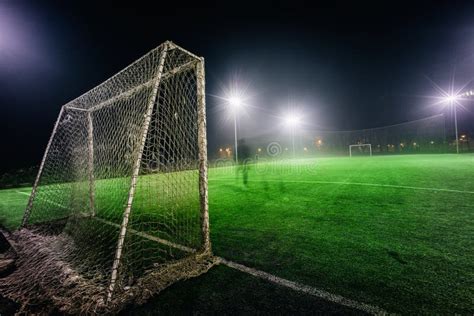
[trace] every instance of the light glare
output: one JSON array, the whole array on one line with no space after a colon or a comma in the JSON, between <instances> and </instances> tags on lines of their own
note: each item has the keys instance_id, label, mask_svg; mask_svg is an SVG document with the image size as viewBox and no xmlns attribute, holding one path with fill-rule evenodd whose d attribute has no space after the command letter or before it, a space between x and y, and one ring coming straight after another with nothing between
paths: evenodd
<instances>
[{"instance_id":1,"label":"light glare","mask_svg":"<svg viewBox=\"0 0 474 316\"><path fill-rule=\"evenodd\" d=\"M240 108L243 104L243 102L241 98L237 96L231 96L228 100L229 104L235 109L236 108Z\"/></svg>"},{"instance_id":2,"label":"light glare","mask_svg":"<svg viewBox=\"0 0 474 316\"><path fill-rule=\"evenodd\" d=\"M300 120L299 116L293 113L289 113L285 118L285 122L289 127L293 127L299 123L300 121Z\"/></svg>"},{"instance_id":3,"label":"light glare","mask_svg":"<svg viewBox=\"0 0 474 316\"><path fill-rule=\"evenodd\" d=\"M456 95L449 95L445 97L445 101L449 103L453 103L457 101L458 100L458 96Z\"/></svg>"}]
</instances>

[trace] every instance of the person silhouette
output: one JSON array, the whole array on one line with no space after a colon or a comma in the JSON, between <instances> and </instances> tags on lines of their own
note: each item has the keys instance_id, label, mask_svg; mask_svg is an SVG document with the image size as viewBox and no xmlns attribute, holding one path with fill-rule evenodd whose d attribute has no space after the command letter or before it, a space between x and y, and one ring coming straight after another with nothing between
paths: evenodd
<instances>
[{"instance_id":1,"label":"person silhouette","mask_svg":"<svg viewBox=\"0 0 474 316\"><path fill-rule=\"evenodd\" d=\"M238 172L242 172L243 178L243 183L246 188L248 184L248 176L250 160L250 149L248 145L246 143L244 138L238 140Z\"/></svg>"}]
</instances>

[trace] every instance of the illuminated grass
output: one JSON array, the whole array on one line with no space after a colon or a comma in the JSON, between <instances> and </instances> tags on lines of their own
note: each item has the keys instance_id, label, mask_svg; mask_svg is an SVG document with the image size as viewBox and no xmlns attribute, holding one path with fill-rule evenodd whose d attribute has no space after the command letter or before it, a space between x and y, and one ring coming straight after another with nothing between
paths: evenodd
<instances>
[{"instance_id":1,"label":"illuminated grass","mask_svg":"<svg viewBox=\"0 0 474 316\"><path fill-rule=\"evenodd\" d=\"M209 193L210 199L211 235L214 251L217 255L296 281L321 288L357 300L379 306L391 312L418 314L472 313L472 298L474 294L474 241L474 155L420 155L362 158L329 158L291 162L261 162L250 167L248 189L243 186L232 168L210 169ZM28 197L13 190L0 191L0 214L6 214L6 223L11 227L17 225ZM206 284L211 288L218 285L209 279ZM247 291L253 290L250 282Z\"/></svg>"}]
</instances>

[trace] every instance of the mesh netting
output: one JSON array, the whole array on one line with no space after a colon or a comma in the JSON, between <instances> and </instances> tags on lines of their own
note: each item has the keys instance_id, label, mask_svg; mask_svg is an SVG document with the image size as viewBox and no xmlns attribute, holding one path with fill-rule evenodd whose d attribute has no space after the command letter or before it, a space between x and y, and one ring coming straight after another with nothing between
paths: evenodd
<instances>
[{"instance_id":1,"label":"mesh netting","mask_svg":"<svg viewBox=\"0 0 474 316\"><path fill-rule=\"evenodd\" d=\"M244 137L246 143L250 148L250 159L274 158L309 157L316 155L350 155L350 145L371 145L353 148L353 155L364 155L399 154L422 153L443 153L456 152L455 143L446 132L447 121L444 115L436 115L430 117L394 125L360 130L342 131L312 130L304 126L295 131L294 136L286 129L279 129L267 134ZM226 159L233 158L233 145L224 144L214 149L213 156ZM294 142L295 153L293 155L293 138Z\"/></svg>"},{"instance_id":2,"label":"mesh netting","mask_svg":"<svg viewBox=\"0 0 474 316\"><path fill-rule=\"evenodd\" d=\"M338 131L324 132L326 131L313 132L313 147L322 152L330 152L349 153L349 145L358 144L371 144L373 154L396 153L444 153L450 150L446 135L446 121L444 115L438 115L417 120L394 125L368 129L349 131Z\"/></svg>"},{"instance_id":3,"label":"mesh netting","mask_svg":"<svg viewBox=\"0 0 474 316\"><path fill-rule=\"evenodd\" d=\"M14 281L0 281L0 289L11 297L29 303L39 299L82 297L73 309L66 303L55 303L70 311L90 310L105 307L112 309L140 293L151 293L151 290L137 289L138 285L147 284L150 289L158 290L174 281L205 271L209 267L208 256L210 249L208 239L204 83L203 60L171 43L167 41L107 81L62 107L25 214L22 230L17 233L17 244L30 258L20 264L25 269L18 269ZM31 279L32 267L41 272ZM40 249L37 255L29 249ZM70 294L64 287L72 289Z\"/></svg>"}]
</instances>

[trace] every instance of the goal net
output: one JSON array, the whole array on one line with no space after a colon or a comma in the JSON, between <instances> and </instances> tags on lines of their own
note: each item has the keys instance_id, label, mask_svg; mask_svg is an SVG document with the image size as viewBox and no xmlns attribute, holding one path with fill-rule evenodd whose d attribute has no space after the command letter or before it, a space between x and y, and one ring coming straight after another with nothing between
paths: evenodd
<instances>
[{"instance_id":1,"label":"goal net","mask_svg":"<svg viewBox=\"0 0 474 316\"><path fill-rule=\"evenodd\" d=\"M372 156L372 148L371 144L352 144L354 145L349 145L349 153L350 157L357 156Z\"/></svg>"},{"instance_id":2,"label":"goal net","mask_svg":"<svg viewBox=\"0 0 474 316\"><path fill-rule=\"evenodd\" d=\"M32 256L26 260L20 258L18 271L8 279L0 281L0 294L32 304L42 297L71 312L82 312L100 308L113 308L132 298L141 299L180 279L196 275L207 270L210 264L210 250L207 197L207 156L203 59L170 42L165 42L105 82L62 107L47 148L24 215L22 229L16 233L21 254Z\"/></svg>"}]
</instances>

